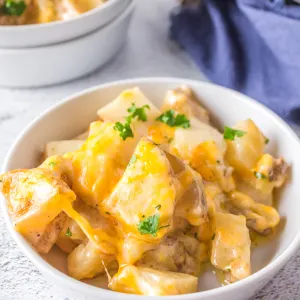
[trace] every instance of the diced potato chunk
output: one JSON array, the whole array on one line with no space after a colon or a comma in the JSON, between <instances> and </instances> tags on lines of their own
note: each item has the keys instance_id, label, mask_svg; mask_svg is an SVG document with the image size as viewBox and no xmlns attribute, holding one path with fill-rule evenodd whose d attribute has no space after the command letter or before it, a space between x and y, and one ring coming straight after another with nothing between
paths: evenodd
<instances>
[{"instance_id":1,"label":"diced potato chunk","mask_svg":"<svg viewBox=\"0 0 300 300\"><path fill-rule=\"evenodd\" d=\"M203 243L201 243L193 236L186 235L178 232L171 236L167 236L160 244L158 247L145 253L141 260L136 263L136 266L153 268L158 270L162 270L183 273L192 275L199 276L201 268L201 263L208 259L208 247Z\"/></svg>"},{"instance_id":2,"label":"diced potato chunk","mask_svg":"<svg viewBox=\"0 0 300 300\"><path fill-rule=\"evenodd\" d=\"M128 166L123 176L112 193L103 203L103 210L109 212L111 217L116 220L124 233L130 234L146 241L152 241L163 236L166 232L166 228L162 228L153 234L142 234L138 229L138 224L149 217L156 216L159 221L159 226L165 226L171 224L176 202L176 191L171 166L164 152L152 142L146 139L142 139L138 145Z\"/></svg>"},{"instance_id":3,"label":"diced potato chunk","mask_svg":"<svg viewBox=\"0 0 300 300\"><path fill-rule=\"evenodd\" d=\"M175 135L174 133L174 138L171 144L171 149L176 149L175 155L177 152L183 160L188 160L197 146L204 142L209 141L213 141L222 156L225 152L226 148L226 144L221 133L217 130L211 126L196 119L191 119L191 127L186 129L182 128L176 128Z\"/></svg>"},{"instance_id":4,"label":"diced potato chunk","mask_svg":"<svg viewBox=\"0 0 300 300\"><path fill-rule=\"evenodd\" d=\"M226 272L230 272L230 281L234 281L242 279L250 275L251 274L250 265L250 245L251 243L249 235L249 231L246 225L246 218L243 216L238 216L222 213L215 213L215 234L212 241L211 262L214 266Z\"/></svg>"},{"instance_id":5,"label":"diced potato chunk","mask_svg":"<svg viewBox=\"0 0 300 300\"><path fill-rule=\"evenodd\" d=\"M248 119L249 120L242 121L238 123L233 128L239 130L246 132L242 137L237 137L232 141L227 139L227 147L226 158L229 164L234 168L238 175L245 177L249 176L249 172L255 165L263 153L265 146L265 138L260 130L252 120Z\"/></svg>"},{"instance_id":6,"label":"diced potato chunk","mask_svg":"<svg viewBox=\"0 0 300 300\"><path fill-rule=\"evenodd\" d=\"M141 268L133 266L125 266L114 276L109 284L109 286L112 290L120 292L135 294L150 296L158 296L175 295L193 293L197 291L198 278L191 275L165 271L160 271L148 268Z\"/></svg>"},{"instance_id":7,"label":"diced potato chunk","mask_svg":"<svg viewBox=\"0 0 300 300\"><path fill-rule=\"evenodd\" d=\"M64 181L52 175L50 171L43 169L33 169L29 170L17 170L9 172L0 176L0 189L5 196L10 214L15 224L16 230L25 236L25 238L35 246L38 244L38 238L49 230L48 225L62 212L64 205L70 205L76 199L76 195L67 185ZM54 242L58 234L55 234L55 238L51 238ZM59 227L63 227L62 223ZM50 240L50 234L48 234L49 238Z\"/></svg>"},{"instance_id":8,"label":"diced potato chunk","mask_svg":"<svg viewBox=\"0 0 300 300\"><path fill-rule=\"evenodd\" d=\"M204 123L209 123L209 114L207 110L201 106L199 102L196 98L191 88L187 85L183 85L173 90L169 90L166 94L162 110L165 111L172 109L178 113L183 114L190 118L194 116Z\"/></svg>"},{"instance_id":9,"label":"diced potato chunk","mask_svg":"<svg viewBox=\"0 0 300 300\"><path fill-rule=\"evenodd\" d=\"M79 197L89 205L94 207L98 207L104 198L105 198L110 194L114 187L121 177L129 161L136 143L135 139L129 138L124 141L121 138L118 131L114 129L114 123L106 122L93 122L90 127L90 134L88 138L80 149L74 152L65 154L67 155L64 156L72 161L73 175L73 183L72 188Z\"/></svg>"},{"instance_id":10,"label":"diced potato chunk","mask_svg":"<svg viewBox=\"0 0 300 300\"><path fill-rule=\"evenodd\" d=\"M105 272L105 267L109 269L112 266L117 266L117 263L111 264L115 260L114 256L105 255L100 251L96 248L94 244L89 241L86 245L82 244L73 250L68 257L68 272L70 276L74 278L79 280L87 278L92 278L97 275Z\"/></svg>"},{"instance_id":11,"label":"diced potato chunk","mask_svg":"<svg viewBox=\"0 0 300 300\"><path fill-rule=\"evenodd\" d=\"M147 121L153 121L159 116L160 112L146 97L139 88L135 87L136 88L126 90L121 93L116 99L105 106L99 109L97 113L100 118L105 121L123 121L125 117L129 114L127 110L130 108L133 103L134 103L136 107L141 107L147 105L151 108L146 110L147 116ZM140 125L144 123L139 122Z\"/></svg>"},{"instance_id":12,"label":"diced potato chunk","mask_svg":"<svg viewBox=\"0 0 300 300\"><path fill-rule=\"evenodd\" d=\"M186 164L181 160L175 156L167 152L166 153L167 157L171 165L176 178L178 179L176 194L177 200L175 211L175 216L183 218L189 221L190 225L196 226L208 222L208 214L207 205L204 192L204 188L202 180L201 175L193 170Z\"/></svg>"}]
</instances>

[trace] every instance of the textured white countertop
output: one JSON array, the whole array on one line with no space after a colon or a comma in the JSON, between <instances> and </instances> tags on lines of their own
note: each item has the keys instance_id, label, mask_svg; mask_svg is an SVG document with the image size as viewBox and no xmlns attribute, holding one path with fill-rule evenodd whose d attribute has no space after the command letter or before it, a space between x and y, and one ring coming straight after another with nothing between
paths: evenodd
<instances>
[{"instance_id":1,"label":"textured white countertop","mask_svg":"<svg viewBox=\"0 0 300 300\"><path fill-rule=\"evenodd\" d=\"M73 93L104 82L126 78L152 76L166 76L181 77L204 80L203 76L185 54L177 47L168 41L168 16L170 9L175 5L175 0L139 0L130 30L127 44L112 62L88 77L66 84L54 87L31 90L18 90L0 89L0 165L2 165L5 156L11 144L20 132L32 119L62 98ZM55 286L47 282L33 265L19 250L6 229L2 216L0 216L0 300L68 300ZM263 290L258 293L255 299L300 299L300 252L297 254Z\"/></svg>"}]
</instances>

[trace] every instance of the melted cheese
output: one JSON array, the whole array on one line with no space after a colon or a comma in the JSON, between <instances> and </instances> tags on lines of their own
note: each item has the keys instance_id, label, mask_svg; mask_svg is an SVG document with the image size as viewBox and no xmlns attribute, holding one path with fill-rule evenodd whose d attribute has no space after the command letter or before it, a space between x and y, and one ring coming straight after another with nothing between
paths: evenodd
<instances>
[{"instance_id":1,"label":"melted cheese","mask_svg":"<svg viewBox=\"0 0 300 300\"><path fill-rule=\"evenodd\" d=\"M216 267L226 272L230 272L231 276L232 276L231 281L239 280L248 276L251 274L250 265L250 245L251 243L249 233L246 224L246 220L244 216L237 216L229 214L220 213L216 213L214 218L215 224L215 235L212 242L211 259L211 263Z\"/></svg>"},{"instance_id":2,"label":"melted cheese","mask_svg":"<svg viewBox=\"0 0 300 300\"><path fill-rule=\"evenodd\" d=\"M124 141L121 138L118 131L114 129L114 123L108 122L95 122L91 124L89 137L83 145L78 151L72 152L65 155L66 158L71 159L73 170L73 181L72 188L77 195L84 201L91 206L98 207L105 198L110 194L114 187L121 177L127 165L137 142L135 139L129 138Z\"/></svg>"}]
</instances>

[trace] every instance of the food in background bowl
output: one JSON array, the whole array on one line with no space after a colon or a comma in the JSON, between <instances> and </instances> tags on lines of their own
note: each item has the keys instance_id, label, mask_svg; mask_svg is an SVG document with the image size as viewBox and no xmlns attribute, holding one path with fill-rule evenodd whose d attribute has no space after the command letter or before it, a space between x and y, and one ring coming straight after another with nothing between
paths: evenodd
<instances>
[{"instance_id":1,"label":"food in background bowl","mask_svg":"<svg viewBox=\"0 0 300 300\"><path fill-rule=\"evenodd\" d=\"M264 151L269 141L251 119L241 121L232 127L225 126L223 135L210 122L210 113L199 104L189 86L182 86L167 92L163 106L159 109L147 99L138 87L123 92L112 102L98 110L99 119L91 124L87 132L73 140L53 141L46 145L42 164L33 169L14 170L0 176L1 188L16 229L41 253L47 253L55 244L68 255L67 263L69 275L79 280L106 274L109 280L109 286L112 290L129 293L147 295L170 295L196 292L198 279L207 261L222 274L223 283L228 284L248 277L251 273L250 255L251 251L251 234L266 236L273 235L280 220L280 216L274 207L272 197L274 189L281 187L286 178L288 166L282 157L276 158Z\"/></svg>"},{"instance_id":2,"label":"food in background bowl","mask_svg":"<svg viewBox=\"0 0 300 300\"><path fill-rule=\"evenodd\" d=\"M105 0L0 0L0 25L18 25L33 24L46 23L61 20L67 20L86 12L99 6L106 2Z\"/></svg>"}]
</instances>

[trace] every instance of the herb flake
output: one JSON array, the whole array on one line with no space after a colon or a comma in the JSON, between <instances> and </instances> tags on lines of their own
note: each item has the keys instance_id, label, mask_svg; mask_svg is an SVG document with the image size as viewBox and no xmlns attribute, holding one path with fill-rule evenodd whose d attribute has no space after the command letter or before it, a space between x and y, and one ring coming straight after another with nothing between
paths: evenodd
<instances>
[{"instance_id":1,"label":"herb flake","mask_svg":"<svg viewBox=\"0 0 300 300\"><path fill-rule=\"evenodd\" d=\"M133 118L137 117L139 121L143 121L143 122L147 121L147 118L146 109L150 110L150 106L149 105L145 105L141 107L140 108L136 107L135 103L132 103L131 107L127 110L130 114L130 117Z\"/></svg>"},{"instance_id":2,"label":"herb flake","mask_svg":"<svg viewBox=\"0 0 300 300\"><path fill-rule=\"evenodd\" d=\"M70 229L71 228L67 228L66 234L65 234L67 237L71 237L72 235L72 233Z\"/></svg>"},{"instance_id":3,"label":"herb flake","mask_svg":"<svg viewBox=\"0 0 300 300\"><path fill-rule=\"evenodd\" d=\"M53 167L57 165L57 162L51 161L51 163L50 161L48 165L51 167Z\"/></svg>"},{"instance_id":4,"label":"herb flake","mask_svg":"<svg viewBox=\"0 0 300 300\"><path fill-rule=\"evenodd\" d=\"M129 117L127 117L125 123L123 124L119 122L116 122L114 127L113 128L118 131L119 131L120 135L121 138L125 141L127 138L132 137L134 136L130 125L131 123L131 118Z\"/></svg>"},{"instance_id":5,"label":"herb flake","mask_svg":"<svg viewBox=\"0 0 300 300\"><path fill-rule=\"evenodd\" d=\"M21 16L24 12L27 6L25 2L25 1L6 0L5 1L2 7L2 11L4 15L15 16Z\"/></svg>"},{"instance_id":6,"label":"herb flake","mask_svg":"<svg viewBox=\"0 0 300 300\"><path fill-rule=\"evenodd\" d=\"M215 238L215 232L212 237L212 240L216 239Z\"/></svg>"},{"instance_id":7,"label":"herb flake","mask_svg":"<svg viewBox=\"0 0 300 300\"><path fill-rule=\"evenodd\" d=\"M238 130L225 126L224 129L224 139L233 141L236 137L242 137L247 133L244 131Z\"/></svg>"},{"instance_id":8,"label":"herb flake","mask_svg":"<svg viewBox=\"0 0 300 300\"><path fill-rule=\"evenodd\" d=\"M161 206L160 204L155 207L157 210L160 210Z\"/></svg>"},{"instance_id":9,"label":"herb flake","mask_svg":"<svg viewBox=\"0 0 300 300\"><path fill-rule=\"evenodd\" d=\"M254 172L254 176L258 179L267 179L267 176L262 173L258 172Z\"/></svg>"},{"instance_id":10,"label":"herb flake","mask_svg":"<svg viewBox=\"0 0 300 300\"><path fill-rule=\"evenodd\" d=\"M177 114L175 117L175 111L173 110L169 110L167 111L156 118L156 120L166 124L171 127L180 127L185 128L185 129L190 127L190 122L184 114Z\"/></svg>"},{"instance_id":11,"label":"herb flake","mask_svg":"<svg viewBox=\"0 0 300 300\"><path fill-rule=\"evenodd\" d=\"M265 138L265 144L267 145L269 142L270 141L269 138Z\"/></svg>"}]
</instances>

